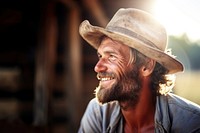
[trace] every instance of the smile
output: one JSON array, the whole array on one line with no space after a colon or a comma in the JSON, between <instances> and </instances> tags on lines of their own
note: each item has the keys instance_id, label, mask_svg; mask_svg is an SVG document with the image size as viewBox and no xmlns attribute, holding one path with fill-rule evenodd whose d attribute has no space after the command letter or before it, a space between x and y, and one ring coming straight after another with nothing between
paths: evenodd
<instances>
[{"instance_id":1,"label":"smile","mask_svg":"<svg viewBox=\"0 0 200 133\"><path fill-rule=\"evenodd\" d=\"M106 81L114 79L114 74L104 73L98 73L97 75L97 79L101 81Z\"/></svg>"}]
</instances>

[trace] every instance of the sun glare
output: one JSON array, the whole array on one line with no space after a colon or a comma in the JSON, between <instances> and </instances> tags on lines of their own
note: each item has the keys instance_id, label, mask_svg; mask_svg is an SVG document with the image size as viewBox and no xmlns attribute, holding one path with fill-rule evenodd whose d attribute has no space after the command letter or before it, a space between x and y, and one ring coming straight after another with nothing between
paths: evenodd
<instances>
[{"instance_id":1,"label":"sun glare","mask_svg":"<svg viewBox=\"0 0 200 133\"><path fill-rule=\"evenodd\" d=\"M162 24L165 25L167 31L169 35L174 35L178 36L183 34L186 33L191 40L200 40L200 16L199 11L200 13L200 7L198 7L200 4L200 2L196 2L195 0L185 0L184 2L180 0L156 0L153 11L153 13L159 21L161 21Z\"/></svg>"}]
</instances>

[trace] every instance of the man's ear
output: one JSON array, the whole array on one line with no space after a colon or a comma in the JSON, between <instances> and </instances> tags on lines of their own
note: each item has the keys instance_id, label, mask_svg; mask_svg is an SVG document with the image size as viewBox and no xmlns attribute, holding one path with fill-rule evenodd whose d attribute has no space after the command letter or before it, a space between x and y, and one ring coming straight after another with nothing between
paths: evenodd
<instances>
[{"instance_id":1,"label":"man's ear","mask_svg":"<svg viewBox=\"0 0 200 133\"><path fill-rule=\"evenodd\" d=\"M142 75L145 77L149 76L153 71L156 63L157 62L151 59L149 59L146 64L147 65L142 66L141 71Z\"/></svg>"}]
</instances>

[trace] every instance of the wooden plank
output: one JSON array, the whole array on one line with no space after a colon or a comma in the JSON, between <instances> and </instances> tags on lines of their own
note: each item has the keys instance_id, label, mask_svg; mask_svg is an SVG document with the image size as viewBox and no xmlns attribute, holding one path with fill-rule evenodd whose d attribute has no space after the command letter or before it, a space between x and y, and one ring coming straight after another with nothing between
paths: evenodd
<instances>
[{"instance_id":1,"label":"wooden plank","mask_svg":"<svg viewBox=\"0 0 200 133\"><path fill-rule=\"evenodd\" d=\"M54 69L56 57L56 53L57 33L57 23L55 13L55 3L49 3L47 6L46 10L42 16L45 19L42 19L44 22L41 27L41 34L40 34L38 46L36 56L36 66L35 87L35 93L34 110L35 108L34 114L35 112L34 121L34 125L45 125L48 123L49 109L50 102L52 97L51 94L52 89L54 86Z\"/></svg>"},{"instance_id":2,"label":"wooden plank","mask_svg":"<svg viewBox=\"0 0 200 133\"><path fill-rule=\"evenodd\" d=\"M67 31L69 36L69 40L67 41L66 39L66 44L68 41L68 50L66 54L66 58L68 58L68 62L66 62L66 68L68 69L66 74L67 76L67 80L66 84L68 97L67 96L68 109L70 117L70 124L69 122L72 131L70 132L73 132L73 130L77 129L80 121L81 115L80 110L81 112L82 107L81 106L81 102L82 86L82 52L80 40L80 36L78 32L78 30L80 22L80 13L79 8L75 7L74 7L70 9L70 10L68 18L69 24L67 27L66 31Z\"/></svg>"},{"instance_id":3,"label":"wooden plank","mask_svg":"<svg viewBox=\"0 0 200 133\"><path fill-rule=\"evenodd\" d=\"M98 1L100 0L83 0L84 2L84 6L85 4L86 9L90 10L89 11L97 21L98 22L100 26L104 27L106 26L108 22L108 18L104 12L104 9L102 7L100 2Z\"/></svg>"}]
</instances>

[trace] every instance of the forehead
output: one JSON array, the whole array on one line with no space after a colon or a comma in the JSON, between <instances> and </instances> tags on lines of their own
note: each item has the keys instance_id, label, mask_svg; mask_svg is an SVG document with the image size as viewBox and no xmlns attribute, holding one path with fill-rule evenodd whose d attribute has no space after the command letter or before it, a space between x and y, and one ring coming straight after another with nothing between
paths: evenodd
<instances>
[{"instance_id":1,"label":"forehead","mask_svg":"<svg viewBox=\"0 0 200 133\"><path fill-rule=\"evenodd\" d=\"M101 52L103 50L112 50L117 52L121 52L119 53L124 52L128 52L130 49L128 46L121 43L113 40L107 37L105 37L101 42L101 43L98 49L98 52Z\"/></svg>"}]
</instances>

